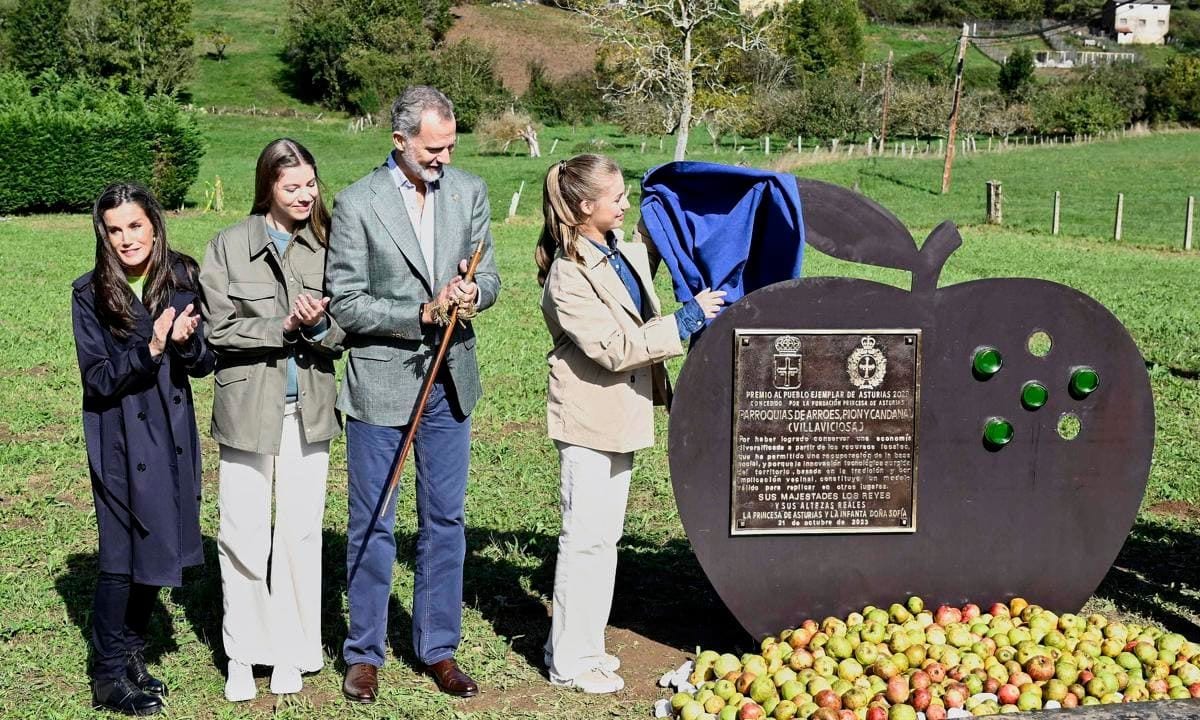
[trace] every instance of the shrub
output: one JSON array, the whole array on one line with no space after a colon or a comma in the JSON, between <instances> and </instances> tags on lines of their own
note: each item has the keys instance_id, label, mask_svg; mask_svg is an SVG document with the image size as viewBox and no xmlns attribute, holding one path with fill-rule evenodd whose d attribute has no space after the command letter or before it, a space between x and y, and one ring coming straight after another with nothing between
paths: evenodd
<instances>
[{"instance_id":1,"label":"shrub","mask_svg":"<svg viewBox=\"0 0 1200 720\"><path fill-rule=\"evenodd\" d=\"M595 72L582 72L571 75L556 82L547 76L545 66L539 61L533 61L528 64L529 86L520 99L521 105L541 121L548 124L573 124L591 123L603 118L606 112L606 105Z\"/></svg>"},{"instance_id":2,"label":"shrub","mask_svg":"<svg viewBox=\"0 0 1200 720\"><path fill-rule=\"evenodd\" d=\"M1038 93L1033 103L1036 124L1038 131L1047 134L1093 134L1121 127L1125 120L1126 115L1120 104L1105 88L1092 84L1075 82L1050 85Z\"/></svg>"},{"instance_id":3,"label":"shrub","mask_svg":"<svg viewBox=\"0 0 1200 720\"><path fill-rule=\"evenodd\" d=\"M478 122L475 132L481 151L488 152L505 152L514 142L528 144L525 134L527 128L532 128L535 139L539 128L528 113L509 109L497 115L490 115L483 118Z\"/></svg>"},{"instance_id":4,"label":"shrub","mask_svg":"<svg viewBox=\"0 0 1200 720\"><path fill-rule=\"evenodd\" d=\"M1165 68L1154 75L1150 82L1148 104L1151 115L1157 120L1166 121L1200 122L1200 56L1177 55L1171 58Z\"/></svg>"},{"instance_id":5,"label":"shrub","mask_svg":"<svg viewBox=\"0 0 1200 720\"><path fill-rule=\"evenodd\" d=\"M87 210L104 186L117 180L133 180L146 184L166 207L179 206L197 175L204 144L193 118L168 96L145 98L139 95L122 95L113 87L80 80L54 85L51 78L41 78L45 85L37 95L32 94L31 84L17 77L0 75L0 157L6 158L6 171L0 177L0 213L40 210Z\"/></svg>"},{"instance_id":6,"label":"shrub","mask_svg":"<svg viewBox=\"0 0 1200 720\"><path fill-rule=\"evenodd\" d=\"M435 86L449 97L454 103L457 124L460 131L472 131L484 116L497 114L513 102L512 96L504 87L494 71L494 56L492 52L468 41L463 41L445 47L439 51L427 73L420 77L420 81ZM397 85L394 90L398 93L404 85Z\"/></svg>"},{"instance_id":7,"label":"shrub","mask_svg":"<svg viewBox=\"0 0 1200 720\"><path fill-rule=\"evenodd\" d=\"M467 128L483 113L497 109L497 90L502 91L491 67L491 57L476 48L451 46L434 55L433 48L442 40L451 23L448 0L291 0L292 21L288 26L284 55L294 85L305 98L359 113L375 112L386 106L406 85L426 83L440 87L455 103L460 124Z\"/></svg>"},{"instance_id":8,"label":"shrub","mask_svg":"<svg viewBox=\"0 0 1200 720\"><path fill-rule=\"evenodd\" d=\"M998 82L1001 93L1010 100L1017 101L1025 97L1027 90L1033 81L1034 65L1032 52L1025 48L1019 48L1007 57L1006 61L999 70Z\"/></svg>"}]
</instances>

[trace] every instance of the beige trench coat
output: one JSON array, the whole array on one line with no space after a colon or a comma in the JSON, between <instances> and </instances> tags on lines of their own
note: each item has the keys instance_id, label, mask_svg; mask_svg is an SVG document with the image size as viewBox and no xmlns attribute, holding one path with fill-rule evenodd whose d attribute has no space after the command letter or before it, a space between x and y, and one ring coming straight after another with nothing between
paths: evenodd
<instances>
[{"instance_id":1,"label":"beige trench coat","mask_svg":"<svg viewBox=\"0 0 1200 720\"><path fill-rule=\"evenodd\" d=\"M549 374L547 412L549 438L601 451L626 453L653 445L653 408L655 401L664 402L669 393L663 360L683 353L675 316L660 316L660 304L654 292L647 249L641 242L618 242L618 248L640 281L653 315L645 323L621 280L596 245L584 240L579 243L582 264L560 256L551 264L540 305L553 341L553 348L548 354Z\"/></svg>"},{"instance_id":2,"label":"beige trench coat","mask_svg":"<svg viewBox=\"0 0 1200 720\"><path fill-rule=\"evenodd\" d=\"M302 329L293 337L285 336L282 325L295 297L303 291L316 298L324 295L325 250L306 227L293 238L282 258L267 233L265 216L253 214L241 222L220 232L208 245L200 271L206 338L217 354L211 433L218 443L262 455L279 453L285 399L287 359L294 356L298 371L300 416L306 441L312 443L333 439L341 430L335 411L336 385L333 361L341 352L345 333L331 318L328 332L318 341L310 340Z\"/></svg>"}]
</instances>

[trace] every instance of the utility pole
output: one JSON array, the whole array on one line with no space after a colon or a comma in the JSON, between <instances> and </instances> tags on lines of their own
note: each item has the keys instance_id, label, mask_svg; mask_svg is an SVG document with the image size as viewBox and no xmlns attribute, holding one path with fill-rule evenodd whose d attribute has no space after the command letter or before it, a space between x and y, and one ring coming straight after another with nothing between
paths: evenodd
<instances>
[{"instance_id":1,"label":"utility pole","mask_svg":"<svg viewBox=\"0 0 1200 720\"><path fill-rule=\"evenodd\" d=\"M951 115L949 121L948 134L944 167L942 179L941 193L945 194L949 192L952 167L955 151L955 139L962 91L963 75L966 48L968 41L968 26L965 22L962 27L962 33L959 43L957 57L957 66Z\"/></svg>"},{"instance_id":2,"label":"utility pole","mask_svg":"<svg viewBox=\"0 0 1200 720\"><path fill-rule=\"evenodd\" d=\"M879 146L882 151L885 146L887 133L887 124L892 75L893 51L889 50L889 53L885 69L885 74L883 86L882 107L882 117Z\"/></svg>"}]
</instances>

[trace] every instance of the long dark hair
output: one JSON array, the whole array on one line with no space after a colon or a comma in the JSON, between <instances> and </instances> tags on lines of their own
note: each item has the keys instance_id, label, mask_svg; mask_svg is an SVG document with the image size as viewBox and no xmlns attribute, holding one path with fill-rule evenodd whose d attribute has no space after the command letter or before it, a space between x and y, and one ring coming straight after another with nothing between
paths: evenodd
<instances>
[{"instance_id":1,"label":"long dark hair","mask_svg":"<svg viewBox=\"0 0 1200 720\"><path fill-rule=\"evenodd\" d=\"M281 138L270 142L261 152L257 162L255 177L255 195L250 214L260 214L265 215L269 212L273 196L273 187L284 169L304 165L312 167L317 184L318 192L309 219L305 222L311 226L314 237L321 246L327 246L328 231L330 224L330 216L324 203L324 195L316 163L311 153L301 144L288 138Z\"/></svg>"},{"instance_id":2,"label":"long dark hair","mask_svg":"<svg viewBox=\"0 0 1200 720\"><path fill-rule=\"evenodd\" d=\"M585 220L581 213L582 201L598 199L605 190L605 182L614 174L621 175L621 169L613 160L605 156L593 154L582 154L552 165L545 178L543 197L544 224L535 252L539 285L544 285L548 272L557 252L561 247L564 257L580 263L581 257L576 246L579 235L579 227Z\"/></svg>"},{"instance_id":3,"label":"long dark hair","mask_svg":"<svg viewBox=\"0 0 1200 720\"><path fill-rule=\"evenodd\" d=\"M92 282L97 301L97 313L113 335L120 338L128 337L135 324L132 306L134 296L127 280L123 264L109 241L104 213L127 203L135 203L145 212L153 230L153 239L147 268L142 300L152 319L168 306L176 289L193 287L198 264L188 256L172 251L169 246L162 207L150 191L137 183L114 183L104 189L93 206L93 222L96 238L95 265ZM172 268L177 261L184 265L184 274L178 277Z\"/></svg>"}]
</instances>

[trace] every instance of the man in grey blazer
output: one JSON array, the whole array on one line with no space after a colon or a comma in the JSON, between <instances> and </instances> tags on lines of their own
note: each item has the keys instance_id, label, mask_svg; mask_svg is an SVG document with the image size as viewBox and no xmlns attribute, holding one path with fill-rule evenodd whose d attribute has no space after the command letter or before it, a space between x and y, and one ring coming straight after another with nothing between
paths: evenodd
<instances>
[{"instance_id":1,"label":"man in grey blazer","mask_svg":"<svg viewBox=\"0 0 1200 720\"><path fill-rule=\"evenodd\" d=\"M485 184L480 178L448 166L457 136L452 102L433 87L407 87L392 108L393 148L385 163L340 193L335 201L326 272L331 314L348 335L349 363L336 407L346 415L349 514L347 564L350 624L342 653L348 668L342 691L352 701L374 702L378 688L377 671L384 661L395 542L395 493L379 518L391 470L444 328L438 326L437 305L457 304L467 317L494 305L500 288L490 231L490 207ZM414 567L413 642L416 655L444 692L465 698L479 693L477 685L455 664L454 655L460 639L465 530L464 505L470 449L470 415L481 393L473 327L468 321L457 328L430 395L414 441L418 530ZM467 259L480 241L485 247L473 283L463 280Z\"/></svg>"}]
</instances>

